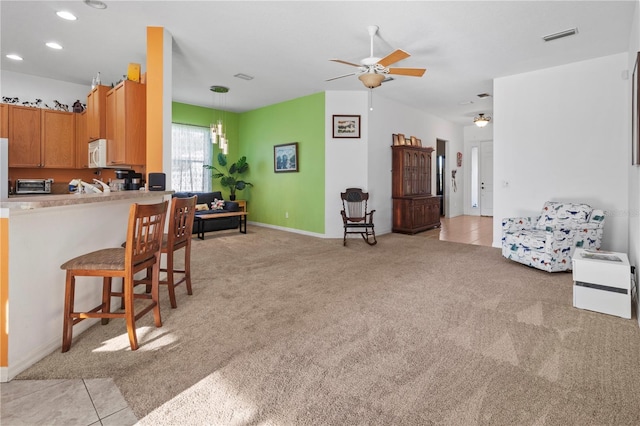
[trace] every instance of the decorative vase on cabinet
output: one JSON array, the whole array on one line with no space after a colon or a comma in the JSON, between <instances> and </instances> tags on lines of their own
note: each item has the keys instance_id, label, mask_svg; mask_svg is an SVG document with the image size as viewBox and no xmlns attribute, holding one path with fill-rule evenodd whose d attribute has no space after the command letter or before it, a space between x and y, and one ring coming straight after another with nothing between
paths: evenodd
<instances>
[{"instance_id":1,"label":"decorative vase on cabinet","mask_svg":"<svg viewBox=\"0 0 640 426\"><path fill-rule=\"evenodd\" d=\"M431 155L434 148L400 145L393 145L392 150L392 168L393 232L412 234L432 228L440 226L440 207L441 197L431 195Z\"/></svg>"}]
</instances>

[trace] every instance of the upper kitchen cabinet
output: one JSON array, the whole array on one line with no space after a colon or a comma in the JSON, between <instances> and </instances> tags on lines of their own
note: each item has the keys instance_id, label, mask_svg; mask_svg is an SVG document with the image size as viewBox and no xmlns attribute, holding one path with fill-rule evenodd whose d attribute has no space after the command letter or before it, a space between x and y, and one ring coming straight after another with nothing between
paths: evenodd
<instances>
[{"instance_id":1,"label":"upper kitchen cabinet","mask_svg":"<svg viewBox=\"0 0 640 426\"><path fill-rule=\"evenodd\" d=\"M106 139L106 100L107 94L110 89L108 86L98 85L90 92L87 98L87 135L88 139L87 142L99 139Z\"/></svg>"},{"instance_id":2,"label":"upper kitchen cabinet","mask_svg":"<svg viewBox=\"0 0 640 426\"><path fill-rule=\"evenodd\" d=\"M9 138L8 151L8 163L9 167L22 167L35 168L42 167L41 142L41 110L37 108L25 107L13 105L8 105L8 134Z\"/></svg>"},{"instance_id":3,"label":"upper kitchen cabinet","mask_svg":"<svg viewBox=\"0 0 640 426\"><path fill-rule=\"evenodd\" d=\"M107 127L106 131L107 145L107 162L110 166L125 165L146 165L146 85L129 80L125 80L107 93L106 108L106 117Z\"/></svg>"},{"instance_id":4,"label":"upper kitchen cabinet","mask_svg":"<svg viewBox=\"0 0 640 426\"><path fill-rule=\"evenodd\" d=\"M9 134L8 133L8 105L6 104L0 104L0 138L8 138Z\"/></svg>"},{"instance_id":5,"label":"upper kitchen cabinet","mask_svg":"<svg viewBox=\"0 0 640 426\"><path fill-rule=\"evenodd\" d=\"M41 167L50 168L75 168L76 164L75 149L76 144L75 129L75 113L61 111L42 109L41 114L42 144L41 145L43 161Z\"/></svg>"},{"instance_id":6,"label":"upper kitchen cabinet","mask_svg":"<svg viewBox=\"0 0 640 426\"><path fill-rule=\"evenodd\" d=\"M75 115L75 124L76 168L83 169L88 168L88 147L89 143L87 137L87 112L86 110Z\"/></svg>"},{"instance_id":7,"label":"upper kitchen cabinet","mask_svg":"<svg viewBox=\"0 0 640 426\"><path fill-rule=\"evenodd\" d=\"M75 120L74 113L28 107L9 105L8 118L9 157L8 162L9 167L34 168L75 168Z\"/></svg>"}]
</instances>

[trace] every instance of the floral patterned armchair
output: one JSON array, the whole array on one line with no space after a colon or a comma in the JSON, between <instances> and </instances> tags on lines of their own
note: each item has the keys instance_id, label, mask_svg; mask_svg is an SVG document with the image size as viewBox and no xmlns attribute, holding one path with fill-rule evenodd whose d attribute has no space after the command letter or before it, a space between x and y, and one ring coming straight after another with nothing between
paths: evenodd
<instances>
[{"instance_id":1,"label":"floral patterned armchair","mask_svg":"<svg viewBox=\"0 0 640 426\"><path fill-rule=\"evenodd\" d=\"M605 216L603 210L593 209L589 205L548 201L544 205L540 216L535 217L506 218L502 220L502 255L508 259L549 272L565 271L571 269L571 258L576 247L587 249L599 249L602 239Z\"/></svg>"}]
</instances>

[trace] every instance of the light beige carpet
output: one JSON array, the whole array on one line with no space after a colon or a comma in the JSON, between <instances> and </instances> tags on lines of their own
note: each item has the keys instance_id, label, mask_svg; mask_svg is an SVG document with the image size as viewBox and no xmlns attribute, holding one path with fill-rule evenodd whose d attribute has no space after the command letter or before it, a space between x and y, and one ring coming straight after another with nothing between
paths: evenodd
<instances>
[{"instance_id":1,"label":"light beige carpet","mask_svg":"<svg viewBox=\"0 0 640 426\"><path fill-rule=\"evenodd\" d=\"M178 289L178 309L170 310L165 288L161 288L164 327L156 329L149 314L139 324L140 350L130 351L123 321L114 320L107 326L96 325L75 339L69 353L55 352L21 374L17 379L85 378L113 377L142 424L285 425L431 425L640 425L640 331L635 321L572 308L571 273L549 274L503 259L498 249L437 241L432 239L396 234L382 235L374 248L353 237L345 248L340 240L324 240L250 225L246 236L233 231L208 233L205 241L193 239L193 296L186 296L184 288Z\"/></svg>"}]
</instances>

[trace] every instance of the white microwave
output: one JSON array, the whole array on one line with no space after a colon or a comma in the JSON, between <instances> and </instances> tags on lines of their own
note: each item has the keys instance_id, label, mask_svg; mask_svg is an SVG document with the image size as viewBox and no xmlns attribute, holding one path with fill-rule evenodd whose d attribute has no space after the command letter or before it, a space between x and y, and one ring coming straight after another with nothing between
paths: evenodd
<instances>
[{"instance_id":1,"label":"white microwave","mask_svg":"<svg viewBox=\"0 0 640 426\"><path fill-rule=\"evenodd\" d=\"M107 143L106 139L98 139L89 143L88 156L88 160L89 168L103 168L107 167Z\"/></svg>"}]
</instances>

